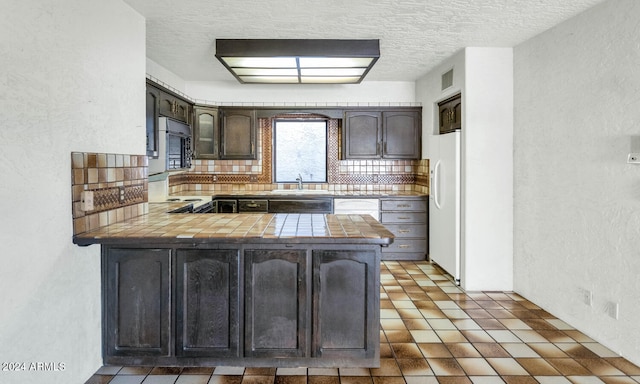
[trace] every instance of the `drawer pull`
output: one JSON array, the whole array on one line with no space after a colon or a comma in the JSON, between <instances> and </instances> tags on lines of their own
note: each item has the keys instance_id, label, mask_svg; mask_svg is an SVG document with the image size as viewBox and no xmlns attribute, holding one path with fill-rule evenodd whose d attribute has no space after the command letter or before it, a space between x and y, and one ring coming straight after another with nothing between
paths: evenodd
<instances>
[{"instance_id":1,"label":"drawer pull","mask_svg":"<svg viewBox=\"0 0 640 384\"><path fill-rule=\"evenodd\" d=\"M403 245L399 245L398 248L407 249L405 248L410 248L410 245L406 245L407 244Z\"/></svg>"},{"instance_id":2,"label":"drawer pull","mask_svg":"<svg viewBox=\"0 0 640 384\"><path fill-rule=\"evenodd\" d=\"M411 218L409 217L401 217L403 216L397 218L400 220L408 220Z\"/></svg>"},{"instance_id":3,"label":"drawer pull","mask_svg":"<svg viewBox=\"0 0 640 384\"><path fill-rule=\"evenodd\" d=\"M245 205L249 208L256 208L260 206L256 203L250 203Z\"/></svg>"},{"instance_id":4,"label":"drawer pull","mask_svg":"<svg viewBox=\"0 0 640 384\"><path fill-rule=\"evenodd\" d=\"M410 207L410 204L397 204L397 207L400 208L406 208Z\"/></svg>"},{"instance_id":5,"label":"drawer pull","mask_svg":"<svg viewBox=\"0 0 640 384\"><path fill-rule=\"evenodd\" d=\"M411 230L406 230L402 229L397 231L399 232L397 233L409 233L410 231Z\"/></svg>"}]
</instances>

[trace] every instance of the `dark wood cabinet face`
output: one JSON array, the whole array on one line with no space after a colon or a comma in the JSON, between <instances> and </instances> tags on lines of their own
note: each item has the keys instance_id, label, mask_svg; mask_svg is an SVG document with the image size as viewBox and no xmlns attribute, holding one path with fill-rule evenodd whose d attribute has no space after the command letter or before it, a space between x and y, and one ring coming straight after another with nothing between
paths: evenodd
<instances>
[{"instance_id":1,"label":"dark wood cabinet face","mask_svg":"<svg viewBox=\"0 0 640 384\"><path fill-rule=\"evenodd\" d=\"M160 92L157 88L147 85L146 96L146 155L154 158L158 158L159 142L159 114Z\"/></svg>"},{"instance_id":2,"label":"dark wood cabinet face","mask_svg":"<svg viewBox=\"0 0 640 384\"><path fill-rule=\"evenodd\" d=\"M196 107L194 110L194 146L195 150L194 157L197 159L217 159L219 156L219 147L220 137L218 117L218 111L216 108Z\"/></svg>"},{"instance_id":3,"label":"dark wood cabinet face","mask_svg":"<svg viewBox=\"0 0 640 384\"><path fill-rule=\"evenodd\" d=\"M345 142L345 155L349 158L356 159L361 158L368 159L381 157L380 148L380 142L382 135L382 114L379 112L369 112L349 111L345 113L345 122L346 134L344 138Z\"/></svg>"},{"instance_id":4,"label":"dark wood cabinet face","mask_svg":"<svg viewBox=\"0 0 640 384\"><path fill-rule=\"evenodd\" d=\"M178 356L198 356L229 357L238 356L239 337L238 264L238 250L206 250L178 250L176 272L176 348Z\"/></svg>"},{"instance_id":5,"label":"dark wood cabinet face","mask_svg":"<svg viewBox=\"0 0 640 384\"><path fill-rule=\"evenodd\" d=\"M421 111L414 109L408 110L370 111L346 111L344 121L343 148L343 158L348 159L421 159Z\"/></svg>"},{"instance_id":6,"label":"dark wood cabinet face","mask_svg":"<svg viewBox=\"0 0 640 384\"><path fill-rule=\"evenodd\" d=\"M246 250L245 258L245 356L262 357L301 357L305 354L306 336L305 332L306 324L306 250Z\"/></svg>"},{"instance_id":7,"label":"dark wood cabinet face","mask_svg":"<svg viewBox=\"0 0 640 384\"><path fill-rule=\"evenodd\" d=\"M313 251L313 317L314 331L313 350L315 356L329 357L333 356L352 357L366 357L376 355L378 346L378 337L374 334L377 330L374 324L379 322L379 309L375 304L380 299L369 295L376 295L379 279L375 272L375 254L349 251L330 251Z\"/></svg>"},{"instance_id":8,"label":"dark wood cabinet face","mask_svg":"<svg viewBox=\"0 0 640 384\"><path fill-rule=\"evenodd\" d=\"M190 120L191 106L189 102L164 91L160 90L159 110L159 114L163 116L169 117L187 124L190 124Z\"/></svg>"},{"instance_id":9,"label":"dark wood cabinet face","mask_svg":"<svg viewBox=\"0 0 640 384\"><path fill-rule=\"evenodd\" d=\"M103 271L107 272L104 278L106 289L103 293L106 317L105 336L105 345L106 355L117 356L169 356L169 344L171 332L170 293L170 251L166 249L132 249L110 248L103 252Z\"/></svg>"},{"instance_id":10,"label":"dark wood cabinet face","mask_svg":"<svg viewBox=\"0 0 640 384\"><path fill-rule=\"evenodd\" d=\"M461 96L459 93L458 95L443 101L438 104L439 108L439 133L442 134L451 132L456 130L461 129L462 113Z\"/></svg>"},{"instance_id":11,"label":"dark wood cabinet face","mask_svg":"<svg viewBox=\"0 0 640 384\"><path fill-rule=\"evenodd\" d=\"M257 157L257 143L256 110L230 110L226 109L222 111L222 121L220 129L220 159L230 160L237 159L248 159L255 160Z\"/></svg>"},{"instance_id":12,"label":"dark wood cabinet face","mask_svg":"<svg viewBox=\"0 0 640 384\"><path fill-rule=\"evenodd\" d=\"M384 123L383 140L383 157L387 158L402 159L419 159L421 155L420 151L421 129L421 117L418 112L408 111L400 112L383 112Z\"/></svg>"}]
</instances>

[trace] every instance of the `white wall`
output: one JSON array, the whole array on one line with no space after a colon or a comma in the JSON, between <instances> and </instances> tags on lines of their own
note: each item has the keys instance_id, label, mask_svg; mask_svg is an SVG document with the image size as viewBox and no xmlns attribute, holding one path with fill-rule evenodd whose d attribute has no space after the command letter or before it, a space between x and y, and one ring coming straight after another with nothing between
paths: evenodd
<instances>
[{"instance_id":1,"label":"white wall","mask_svg":"<svg viewBox=\"0 0 640 384\"><path fill-rule=\"evenodd\" d=\"M0 370L0 383L82 383L101 366L100 254L98 245L82 248L72 244L71 190L70 153L76 151L143 154L145 146L144 120L145 32L144 18L120 1L100 1L67 0L54 2L27 0L23 1L3 1L0 23L0 172L2 179L0 186L0 254L3 260L0 272L0 362L25 363L26 371L8 372ZM29 370L30 363L50 363L59 371Z\"/></svg>"},{"instance_id":2,"label":"white wall","mask_svg":"<svg viewBox=\"0 0 640 384\"><path fill-rule=\"evenodd\" d=\"M514 256L515 290L635 363L640 363L640 278L640 166L626 164L632 138L640 136L640 50L638 44L640 33L640 3L636 0L611 0L595 7L516 47L514 51L515 87L515 211ZM615 320L604 313L606 302L619 303L619 319ZM583 289L593 292L593 307L583 303Z\"/></svg>"},{"instance_id":3,"label":"white wall","mask_svg":"<svg viewBox=\"0 0 640 384\"><path fill-rule=\"evenodd\" d=\"M485 290L513 290L512 256L512 214L513 188L512 184L513 76L513 57L511 48L466 48L417 81L416 98L423 106L423 148L428 148L428 141L437 128L437 103L457 93L462 92L463 111L461 135L462 149L462 185L461 286L468 291ZM454 73L453 86L441 91L441 75L453 67ZM427 158L431 157L428 151L422 154Z\"/></svg>"},{"instance_id":4,"label":"white wall","mask_svg":"<svg viewBox=\"0 0 640 384\"><path fill-rule=\"evenodd\" d=\"M235 81L203 82L187 82L185 93L194 99L213 102L213 104L238 105L245 103L252 105L258 105L263 102L265 106L278 105L302 105L306 106L347 105L360 105L367 106L370 102L372 106L389 105L395 106L404 105L411 106L415 105L415 82L379 82L366 80L358 85L267 85L241 84Z\"/></svg>"}]
</instances>

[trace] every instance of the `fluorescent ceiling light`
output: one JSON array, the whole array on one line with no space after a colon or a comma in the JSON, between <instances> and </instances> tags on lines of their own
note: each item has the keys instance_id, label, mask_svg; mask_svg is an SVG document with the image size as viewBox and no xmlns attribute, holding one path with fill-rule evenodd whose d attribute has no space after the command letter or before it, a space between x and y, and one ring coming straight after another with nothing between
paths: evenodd
<instances>
[{"instance_id":1,"label":"fluorescent ceiling light","mask_svg":"<svg viewBox=\"0 0 640 384\"><path fill-rule=\"evenodd\" d=\"M379 57L379 40L337 40L315 39L298 40L290 39L279 40L259 39L216 39L216 58L242 83L269 83L274 84L305 83L356 84L361 82Z\"/></svg>"}]
</instances>

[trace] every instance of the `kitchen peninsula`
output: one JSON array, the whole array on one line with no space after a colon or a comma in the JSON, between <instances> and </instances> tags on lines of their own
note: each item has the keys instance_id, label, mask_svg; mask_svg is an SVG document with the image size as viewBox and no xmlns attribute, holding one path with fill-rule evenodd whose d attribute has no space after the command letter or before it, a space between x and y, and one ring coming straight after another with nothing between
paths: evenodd
<instances>
[{"instance_id":1,"label":"kitchen peninsula","mask_svg":"<svg viewBox=\"0 0 640 384\"><path fill-rule=\"evenodd\" d=\"M167 213L173 206L168 203L156 205L146 214L74 236L74 243L79 245L102 244L103 356L104 364L173 366L210 366L223 365L289 367L374 367L379 365L379 290L381 247L392 244L394 235L369 215L297 214L183 214Z\"/></svg>"}]
</instances>

